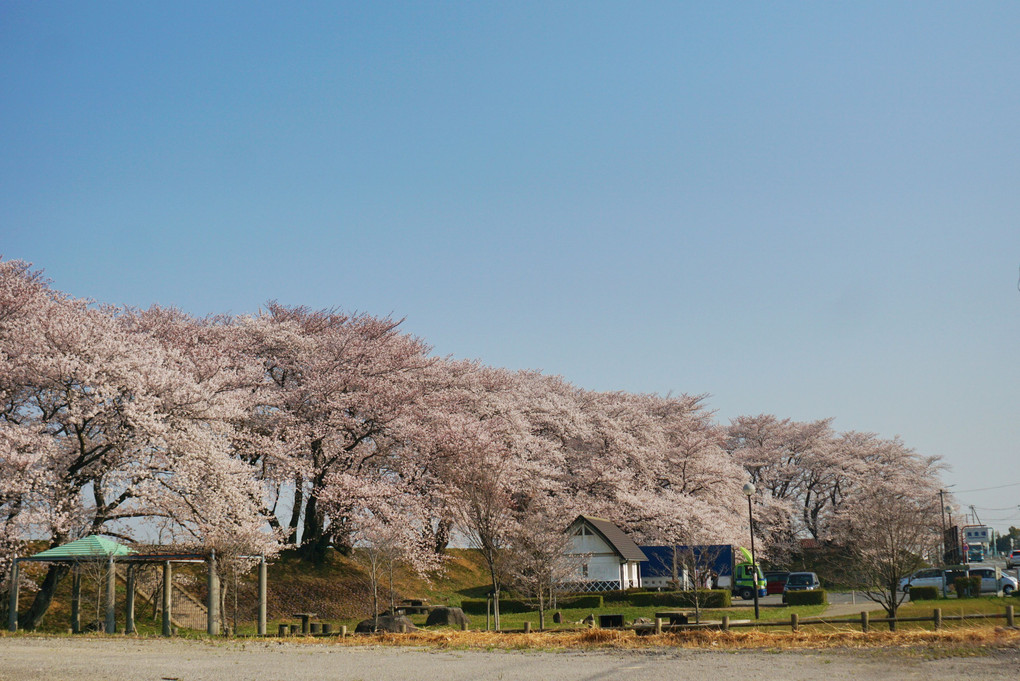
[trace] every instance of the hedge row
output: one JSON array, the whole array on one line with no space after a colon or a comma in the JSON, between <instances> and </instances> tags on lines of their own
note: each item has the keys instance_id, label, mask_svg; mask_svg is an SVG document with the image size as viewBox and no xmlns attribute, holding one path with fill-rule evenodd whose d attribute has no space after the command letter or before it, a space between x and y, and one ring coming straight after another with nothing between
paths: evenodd
<instances>
[{"instance_id":1,"label":"hedge row","mask_svg":"<svg viewBox=\"0 0 1020 681\"><path fill-rule=\"evenodd\" d=\"M911 586L909 589L909 597L911 601L932 600L936 600L940 598L940 588L935 586Z\"/></svg>"},{"instance_id":2,"label":"hedge row","mask_svg":"<svg viewBox=\"0 0 1020 681\"><path fill-rule=\"evenodd\" d=\"M805 605L822 605L827 603L827 591L819 589L817 590L795 591L791 591L784 594L784 602L788 605L794 606Z\"/></svg>"},{"instance_id":3,"label":"hedge row","mask_svg":"<svg viewBox=\"0 0 1020 681\"><path fill-rule=\"evenodd\" d=\"M626 601L619 601L637 607L694 607L697 598L700 607L711 608L726 608L731 606L731 593L727 590L708 590L700 589L696 591L639 592L630 594Z\"/></svg>"}]
</instances>

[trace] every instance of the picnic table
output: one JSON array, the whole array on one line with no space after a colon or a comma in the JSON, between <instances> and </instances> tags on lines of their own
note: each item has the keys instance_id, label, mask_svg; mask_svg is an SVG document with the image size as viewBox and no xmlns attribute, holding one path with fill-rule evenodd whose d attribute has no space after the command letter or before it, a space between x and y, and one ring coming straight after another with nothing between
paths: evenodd
<instances>
[{"instance_id":1,"label":"picnic table","mask_svg":"<svg viewBox=\"0 0 1020 681\"><path fill-rule=\"evenodd\" d=\"M303 613L294 613L292 616L300 618L301 622L301 632L306 635L310 633L310 629L309 625L311 619L317 616L317 613L310 613L307 612Z\"/></svg>"},{"instance_id":2,"label":"picnic table","mask_svg":"<svg viewBox=\"0 0 1020 681\"><path fill-rule=\"evenodd\" d=\"M669 621L669 625L684 625L689 623L692 615L692 611L678 610L671 610L667 611L656 612L654 617Z\"/></svg>"}]
</instances>

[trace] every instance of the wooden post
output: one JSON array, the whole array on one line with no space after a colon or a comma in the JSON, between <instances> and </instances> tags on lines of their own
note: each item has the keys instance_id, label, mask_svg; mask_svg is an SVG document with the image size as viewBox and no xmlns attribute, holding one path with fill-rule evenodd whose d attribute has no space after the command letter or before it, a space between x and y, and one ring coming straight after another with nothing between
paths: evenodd
<instances>
[{"instance_id":1,"label":"wooden post","mask_svg":"<svg viewBox=\"0 0 1020 681\"><path fill-rule=\"evenodd\" d=\"M730 627L730 619L728 615L724 615L722 618L721 629L724 631L728 631Z\"/></svg>"},{"instance_id":2,"label":"wooden post","mask_svg":"<svg viewBox=\"0 0 1020 681\"><path fill-rule=\"evenodd\" d=\"M348 634L347 626L345 625L341 625L340 630L340 634L341 638L345 638Z\"/></svg>"},{"instance_id":3,"label":"wooden post","mask_svg":"<svg viewBox=\"0 0 1020 681\"><path fill-rule=\"evenodd\" d=\"M258 594L259 598L257 632L261 636L266 636L267 616L267 567L265 555L260 558L258 582Z\"/></svg>"},{"instance_id":4,"label":"wooden post","mask_svg":"<svg viewBox=\"0 0 1020 681\"><path fill-rule=\"evenodd\" d=\"M1014 611L1014 605L1006 605L1006 622L1007 626L1011 627L1015 626Z\"/></svg>"},{"instance_id":5,"label":"wooden post","mask_svg":"<svg viewBox=\"0 0 1020 681\"><path fill-rule=\"evenodd\" d=\"M663 618L659 617L655 617L655 635L662 635L663 622Z\"/></svg>"},{"instance_id":6,"label":"wooden post","mask_svg":"<svg viewBox=\"0 0 1020 681\"><path fill-rule=\"evenodd\" d=\"M10 576L9 602L8 625L9 632L16 632L18 627L19 586L19 570L18 559L15 558L11 565Z\"/></svg>"},{"instance_id":7,"label":"wooden post","mask_svg":"<svg viewBox=\"0 0 1020 681\"><path fill-rule=\"evenodd\" d=\"M130 563L127 567L126 582L125 625L125 634L136 634L135 621L135 565Z\"/></svg>"},{"instance_id":8,"label":"wooden post","mask_svg":"<svg viewBox=\"0 0 1020 681\"><path fill-rule=\"evenodd\" d=\"M860 615L861 617L861 626L863 634L869 632L869 615L867 611L862 611Z\"/></svg>"},{"instance_id":9,"label":"wooden post","mask_svg":"<svg viewBox=\"0 0 1020 681\"><path fill-rule=\"evenodd\" d=\"M168 637L172 635L171 613L172 605L172 571L170 561L165 561L163 567L162 609L162 635Z\"/></svg>"},{"instance_id":10,"label":"wooden post","mask_svg":"<svg viewBox=\"0 0 1020 681\"><path fill-rule=\"evenodd\" d=\"M400 629L400 633L405 634L407 633L407 628L406 624L401 624L399 628Z\"/></svg>"},{"instance_id":11,"label":"wooden post","mask_svg":"<svg viewBox=\"0 0 1020 681\"><path fill-rule=\"evenodd\" d=\"M791 628L792 632L796 633L799 628L799 617L797 613L791 613Z\"/></svg>"},{"instance_id":12,"label":"wooden post","mask_svg":"<svg viewBox=\"0 0 1020 681\"><path fill-rule=\"evenodd\" d=\"M71 606L71 630L73 634L81 633L80 614L81 588L81 575L79 566L76 563L73 568L72 577Z\"/></svg>"},{"instance_id":13,"label":"wooden post","mask_svg":"<svg viewBox=\"0 0 1020 681\"><path fill-rule=\"evenodd\" d=\"M289 635L290 628L288 624L278 624L278 637L285 637Z\"/></svg>"},{"instance_id":14,"label":"wooden post","mask_svg":"<svg viewBox=\"0 0 1020 681\"><path fill-rule=\"evenodd\" d=\"M213 549L208 560L208 571L207 580L208 586L207 609L207 631L208 635L213 636L218 634L218 623L219 619L218 615L219 603L219 583L218 574L216 568L216 561L215 552Z\"/></svg>"},{"instance_id":15,"label":"wooden post","mask_svg":"<svg viewBox=\"0 0 1020 681\"><path fill-rule=\"evenodd\" d=\"M112 554L110 555L107 562L106 583L106 603L105 626L105 632L109 634L115 633L116 627L115 602L115 565Z\"/></svg>"},{"instance_id":16,"label":"wooden post","mask_svg":"<svg viewBox=\"0 0 1020 681\"><path fill-rule=\"evenodd\" d=\"M529 621L525 621L524 624L524 628L523 633L526 634L530 634L531 632L531 622Z\"/></svg>"},{"instance_id":17,"label":"wooden post","mask_svg":"<svg viewBox=\"0 0 1020 681\"><path fill-rule=\"evenodd\" d=\"M940 608L935 608L933 611L933 619L934 629L937 630L941 629L942 625L942 612Z\"/></svg>"}]
</instances>

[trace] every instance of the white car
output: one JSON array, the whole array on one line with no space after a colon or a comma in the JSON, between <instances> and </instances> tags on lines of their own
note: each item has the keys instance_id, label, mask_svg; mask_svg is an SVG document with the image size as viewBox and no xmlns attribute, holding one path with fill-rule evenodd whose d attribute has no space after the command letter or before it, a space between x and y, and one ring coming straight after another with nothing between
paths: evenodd
<instances>
[{"instance_id":1,"label":"white car","mask_svg":"<svg viewBox=\"0 0 1020 681\"><path fill-rule=\"evenodd\" d=\"M940 568L929 568L920 570L905 578L901 579L899 587L901 591L906 592L911 587L919 587L932 586L937 588L945 594L947 588L945 582L944 573L944 569Z\"/></svg>"},{"instance_id":2,"label":"white car","mask_svg":"<svg viewBox=\"0 0 1020 681\"><path fill-rule=\"evenodd\" d=\"M992 567L980 567L978 568L971 568L968 573L972 576L979 576L982 578L980 591L983 593L996 593L1000 591L1006 596L1010 596L1018 587L1018 580L1006 573L1001 573L997 578L996 573L996 568Z\"/></svg>"},{"instance_id":3,"label":"white car","mask_svg":"<svg viewBox=\"0 0 1020 681\"><path fill-rule=\"evenodd\" d=\"M1006 569L1015 569L1020 567L1020 549L1012 551L1006 558Z\"/></svg>"}]
</instances>

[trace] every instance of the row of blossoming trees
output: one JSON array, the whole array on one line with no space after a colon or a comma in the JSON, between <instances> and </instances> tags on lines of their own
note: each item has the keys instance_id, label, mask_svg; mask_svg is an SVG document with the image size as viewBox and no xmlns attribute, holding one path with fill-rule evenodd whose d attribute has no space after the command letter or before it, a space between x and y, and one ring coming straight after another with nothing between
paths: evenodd
<instances>
[{"instance_id":1,"label":"row of blossoming trees","mask_svg":"<svg viewBox=\"0 0 1020 681\"><path fill-rule=\"evenodd\" d=\"M0 261L0 560L10 562L26 537L45 538L56 545L89 533L212 548L222 552L264 554L291 545L312 561L332 546L341 550L383 542L419 571L433 569L451 537L469 537L484 551L496 582L507 573L500 561L515 552L515 563L540 572L562 544L562 529L578 512L607 517L648 543L741 543L747 539L746 502L740 487L750 478L756 485L756 534L776 556L800 537L849 537L878 496L927 508L939 487L939 464L894 441L867 434L834 432L829 421L798 423L765 415L736 418L728 427L714 422L702 396L607 393L582 390L557 377L432 356L424 341L404 333L393 319L270 304L257 315L196 318L171 308L122 309L68 297L21 261ZM40 617L64 568L53 566L27 620Z\"/></svg>"}]
</instances>

